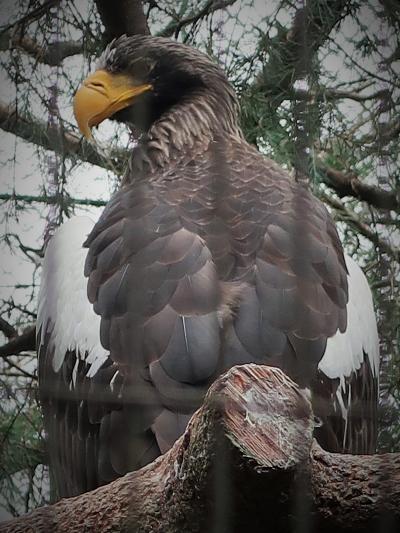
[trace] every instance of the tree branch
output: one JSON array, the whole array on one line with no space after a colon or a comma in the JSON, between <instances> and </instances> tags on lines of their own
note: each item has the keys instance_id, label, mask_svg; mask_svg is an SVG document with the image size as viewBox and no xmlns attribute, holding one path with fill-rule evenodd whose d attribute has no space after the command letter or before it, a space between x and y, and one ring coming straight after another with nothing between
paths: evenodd
<instances>
[{"instance_id":1,"label":"tree branch","mask_svg":"<svg viewBox=\"0 0 400 533\"><path fill-rule=\"evenodd\" d=\"M398 192L394 191L386 191L375 186L368 185L362 182L355 173L345 173L328 166L321 162L318 162L318 169L320 172L324 183L334 190L339 197L350 196L366 202L370 205L381 209L394 210L400 213L400 196Z\"/></svg>"},{"instance_id":2,"label":"tree branch","mask_svg":"<svg viewBox=\"0 0 400 533\"><path fill-rule=\"evenodd\" d=\"M117 9L114 3L107 0L95 0L96 5L103 24L105 28L104 39L106 43L124 34L128 35L143 34L150 34L146 18L143 9L143 5L141 0L119 0Z\"/></svg>"},{"instance_id":3,"label":"tree branch","mask_svg":"<svg viewBox=\"0 0 400 533\"><path fill-rule=\"evenodd\" d=\"M373 143L373 146L371 148L378 151L388 144L393 140L397 140L400 134L400 118L396 116L396 118L389 122L385 123L380 123L376 128L375 134L368 134L364 136L360 141L367 144Z\"/></svg>"},{"instance_id":4,"label":"tree branch","mask_svg":"<svg viewBox=\"0 0 400 533\"><path fill-rule=\"evenodd\" d=\"M70 41L62 41L51 43L45 46L42 46L29 36L25 35L16 35L10 31L0 35L0 51L6 51L13 47L21 49L37 61L52 66L57 66L61 64L64 59L79 54L83 53L84 47L82 40L78 41L68 40Z\"/></svg>"},{"instance_id":5,"label":"tree branch","mask_svg":"<svg viewBox=\"0 0 400 533\"><path fill-rule=\"evenodd\" d=\"M176 21L172 21L167 27L160 31L157 35L164 37L170 37L174 36L177 37L180 31L187 25L195 23L218 10L224 9L234 4L238 0L208 0L204 6L204 7L195 13Z\"/></svg>"},{"instance_id":6,"label":"tree branch","mask_svg":"<svg viewBox=\"0 0 400 533\"><path fill-rule=\"evenodd\" d=\"M0 201L11 201L29 203L44 203L48 205L54 204L58 204L60 202L60 198L58 196L36 195L26 195L18 194L2 193L0 196ZM100 207L107 205L108 201L103 200L85 199L76 198L63 196L62 202L72 206L78 205Z\"/></svg>"},{"instance_id":7,"label":"tree branch","mask_svg":"<svg viewBox=\"0 0 400 533\"><path fill-rule=\"evenodd\" d=\"M47 0L37 7L16 21L1 28L0 29L0 36L2 35L12 28L15 28L19 30L23 33L25 29L27 24L30 24L35 21L41 18L45 14L53 7L60 4L61 0Z\"/></svg>"},{"instance_id":8,"label":"tree branch","mask_svg":"<svg viewBox=\"0 0 400 533\"><path fill-rule=\"evenodd\" d=\"M272 107L277 108L286 97L295 80L308 73L307 68L304 64L304 58L307 57L307 62L314 55L327 39L332 31L348 12L349 0L335 0L330 2L328 7L322 10L319 2L308 2L306 7L297 10L291 29L281 29L276 37L267 40L264 46L268 49L269 61L264 65L263 70L256 83L271 100Z\"/></svg>"},{"instance_id":9,"label":"tree branch","mask_svg":"<svg viewBox=\"0 0 400 533\"><path fill-rule=\"evenodd\" d=\"M13 355L18 355L22 352L29 351L34 351L36 348L36 329L34 325L28 328L21 334L12 338L9 342L0 347L0 357L7 357Z\"/></svg>"},{"instance_id":10,"label":"tree branch","mask_svg":"<svg viewBox=\"0 0 400 533\"><path fill-rule=\"evenodd\" d=\"M400 256L400 250L391 246L386 240L380 237L378 233L373 231L369 226L361 221L354 213L349 210L339 201L325 194L320 192L319 195L322 200L333 208L334 208L340 219L341 220L349 224L355 228L357 232L365 237L369 240L383 252L384 252L398 261Z\"/></svg>"},{"instance_id":11,"label":"tree branch","mask_svg":"<svg viewBox=\"0 0 400 533\"><path fill-rule=\"evenodd\" d=\"M269 107L268 114L273 116L277 109L284 100L293 100L292 108L293 118L292 135L294 139L292 162L295 171L294 176L295 180L306 187L309 181L310 149L313 143L312 139L316 134L317 109L314 102L308 102L303 98L295 99L294 82L302 78L310 81L314 59L319 49L328 38L333 29L348 12L349 0L334 0L327 5L321 6L320 2L309 0L303 7L296 10L293 22L289 30L277 24L278 34L273 38L266 37L263 46L268 54L268 60L264 65L261 73L257 78L253 86L253 90L265 95Z\"/></svg>"},{"instance_id":12,"label":"tree branch","mask_svg":"<svg viewBox=\"0 0 400 533\"><path fill-rule=\"evenodd\" d=\"M324 526L316 529L325 533L342 532L355 533L379 531L383 526L386 531L399 531L400 523L399 501L400 497L400 454L390 453L368 456L333 454L323 451L315 441L312 447L311 459L312 463L312 492L314 496L313 500L317 513L317 522Z\"/></svg>"},{"instance_id":13,"label":"tree branch","mask_svg":"<svg viewBox=\"0 0 400 533\"><path fill-rule=\"evenodd\" d=\"M344 99L350 99L354 101L361 102L383 98L388 96L390 90L386 89L381 89L373 93L367 94L361 94L361 92L356 90L352 91L346 91L325 87L321 87L317 91L297 89L291 92L294 99L302 99L312 101L317 101L326 100L328 101Z\"/></svg>"},{"instance_id":14,"label":"tree branch","mask_svg":"<svg viewBox=\"0 0 400 533\"><path fill-rule=\"evenodd\" d=\"M123 170L123 161L126 161L127 153L123 150L115 150L104 156L97 151L93 146L74 133L55 126L50 126L45 122L35 117L27 116L17 112L15 106L8 106L0 101L0 128L7 132L14 134L28 142L33 143L44 148L74 159L77 158L83 161L96 165L113 172L118 175L122 174Z\"/></svg>"},{"instance_id":15,"label":"tree branch","mask_svg":"<svg viewBox=\"0 0 400 533\"><path fill-rule=\"evenodd\" d=\"M4 319L0 316L0 331L2 331L6 338L10 339L10 338L14 337L18 334L16 329L9 323Z\"/></svg>"},{"instance_id":16,"label":"tree branch","mask_svg":"<svg viewBox=\"0 0 400 533\"><path fill-rule=\"evenodd\" d=\"M2 356L3 358L9 366L17 371L17 373L14 372L13 375L15 377L23 377L31 379L35 381L37 380L37 376L29 372L28 372L15 363L7 356ZM18 356L23 357L27 357L28 355L29 354L22 353L18 353ZM10 372L5 372L4 371L3 376L7 377L10 376Z\"/></svg>"},{"instance_id":17,"label":"tree branch","mask_svg":"<svg viewBox=\"0 0 400 533\"><path fill-rule=\"evenodd\" d=\"M14 456L11 464L7 460L7 466L3 461L3 465L0 465L0 482L4 480L4 479L24 470L33 470L40 465L47 464L48 460L43 441L39 440L36 444L36 446L29 446L25 444L18 444L17 447L20 448L20 452L17 457L16 461Z\"/></svg>"},{"instance_id":18,"label":"tree branch","mask_svg":"<svg viewBox=\"0 0 400 533\"><path fill-rule=\"evenodd\" d=\"M52 506L41 508L26 516L2 525L1 533L19 533L31 531L49 531L61 533L128 531L162 533L224 531L261 533L267 530L279 533L308 530L311 522L314 531L341 533L345 531L374 532L381 517L390 515L394 528L400 525L400 455L388 454L377 456L346 456L324 452L313 440L314 421L309 401L281 370L257 365L244 365L230 370L212 385L201 408L192 418L184 434L167 453L139 471L131 473L106 486L74 498L64 499Z\"/></svg>"}]
</instances>

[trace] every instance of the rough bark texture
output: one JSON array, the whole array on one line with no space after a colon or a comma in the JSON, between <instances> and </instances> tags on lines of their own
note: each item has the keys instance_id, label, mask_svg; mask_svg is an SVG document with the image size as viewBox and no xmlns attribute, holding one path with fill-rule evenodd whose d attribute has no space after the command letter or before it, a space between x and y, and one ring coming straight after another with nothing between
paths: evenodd
<instances>
[{"instance_id":1,"label":"rough bark texture","mask_svg":"<svg viewBox=\"0 0 400 533\"><path fill-rule=\"evenodd\" d=\"M0 533L43 532L69 533L125 531L136 532L243 532L336 531L391 531L386 526L398 527L400 523L400 456L392 454L377 456L344 456L326 453L312 440L313 418L310 403L295 384L278 369L254 365L233 368L213 384L202 407L193 417L185 433L169 452L141 470L127 475L111 484L75 498L62 500L53 506L45 507L0 527Z\"/></svg>"},{"instance_id":2,"label":"rough bark texture","mask_svg":"<svg viewBox=\"0 0 400 533\"><path fill-rule=\"evenodd\" d=\"M312 491L316 513L319 522L325 533L345 531L358 532L382 532L393 533L400 530L400 454L387 454L368 456L358 456L334 454L327 453L314 442L312 448L311 458L312 462Z\"/></svg>"}]
</instances>

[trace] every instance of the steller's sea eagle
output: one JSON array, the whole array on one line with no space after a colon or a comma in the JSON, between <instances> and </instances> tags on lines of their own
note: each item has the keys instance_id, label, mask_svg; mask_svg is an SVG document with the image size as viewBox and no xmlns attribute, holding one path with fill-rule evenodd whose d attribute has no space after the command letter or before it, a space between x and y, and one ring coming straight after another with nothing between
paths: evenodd
<instances>
[{"instance_id":1,"label":"steller's sea eagle","mask_svg":"<svg viewBox=\"0 0 400 533\"><path fill-rule=\"evenodd\" d=\"M335 225L323 204L278 165L261 154L244 139L238 123L238 101L223 71L209 57L190 47L165 39L146 36L123 37L112 42L106 49L95 72L86 79L74 98L74 111L81 133L90 138L91 128L109 117L142 131L138 144L133 148L123 182L95 224L85 217L70 220L57 231L48 245L44 260L38 315L39 383L53 475L59 496L71 496L96 487L152 461L170 448L200 404L211 381L231 366L250 362L281 367L295 382L311 391L315 415L321 420L315 432L321 445L332 452L371 453L375 451L379 356L377 331L370 290L361 269L349 258L345 258Z\"/></svg>"}]
</instances>

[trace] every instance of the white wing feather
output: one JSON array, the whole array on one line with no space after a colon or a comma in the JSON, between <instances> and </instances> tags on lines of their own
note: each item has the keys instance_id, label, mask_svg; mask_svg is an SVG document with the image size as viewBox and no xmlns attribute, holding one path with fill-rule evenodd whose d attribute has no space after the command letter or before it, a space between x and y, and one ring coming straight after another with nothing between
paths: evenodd
<instances>
[{"instance_id":1,"label":"white wing feather","mask_svg":"<svg viewBox=\"0 0 400 533\"><path fill-rule=\"evenodd\" d=\"M39 342L43 343L46 333L50 333L50 348L54 348L53 367L55 371L59 371L68 350L77 350L90 366L87 376L93 376L108 357L108 352L101 346L99 334L100 328L100 317L95 314L87 296L87 281L83 275L84 266L87 250L83 248L82 244L94 225L93 221L87 217L76 217L69 220L58 229L50 241L45 254L39 298L38 317L38 330L42 331ZM379 371L379 348L377 327L370 288L363 272L350 257L345 257L349 275L348 325L344 333L339 333L328 339L325 353L319 364L319 368L328 378L341 380L360 368L366 353L374 375L377 376Z\"/></svg>"},{"instance_id":2,"label":"white wing feather","mask_svg":"<svg viewBox=\"0 0 400 533\"><path fill-rule=\"evenodd\" d=\"M46 250L43 264L41 285L39 295L37 330L41 332L39 341L42 345L45 341L46 334L51 334L48 341L50 350L54 349L53 364L54 371L58 371L61 367L68 350L76 350L81 358L85 359L90 366L88 376L93 376L107 358L108 354L101 345L99 333L100 329L100 317L95 314L92 306L87 297L87 281L83 273L87 250L81 246L95 223L87 217L76 217L69 220L59 228L51 239Z\"/></svg>"},{"instance_id":3,"label":"white wing feather","mask_svg":"<svg viewBox=\"0 0 400 533\"><path fill-rule=\"evenodd\" d=\"M353 372L359 369L364 359L364 353L367 357L374 376L378 377L379 369L379 344L377 327L372 298L372 294L365 275L352 258L346 256L346 263L349 273L349 300L347 308L348 314L348 320L347 327L344 333L337 332L334 336L328 339L325 353L319 364L319 369L328 377L332 379L348 377Z\"/></svg>"}]
</instances>

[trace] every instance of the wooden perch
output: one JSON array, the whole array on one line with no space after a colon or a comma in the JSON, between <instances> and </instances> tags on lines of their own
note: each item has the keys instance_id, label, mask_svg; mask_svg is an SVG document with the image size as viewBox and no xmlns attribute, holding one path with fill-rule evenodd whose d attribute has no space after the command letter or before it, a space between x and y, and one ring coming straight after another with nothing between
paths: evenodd
<instances>
[{"instance_id":1,"label":"wooden perch","mask_svg":"<svg viewBox=\"0 0 400 533\"><path fill-rule=\"evenodd\" d=\"M192 418L185 433L170 451L139 471L132 473L92 492L39 509L24 517L4 524L0 529L2 533L40 532L65 533L126 531L133 532L260 532L321 531L338 533L342 531L396 531L400 524L400 456L395 454L368 456L346 456L324 452L313 440L313 417L310 402L294 383L278 369L253 364L234 368L217 380L210 389L201 408Z\"/></svg>"}]
</instances>

